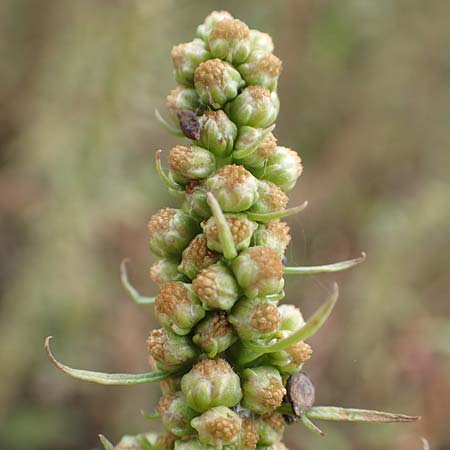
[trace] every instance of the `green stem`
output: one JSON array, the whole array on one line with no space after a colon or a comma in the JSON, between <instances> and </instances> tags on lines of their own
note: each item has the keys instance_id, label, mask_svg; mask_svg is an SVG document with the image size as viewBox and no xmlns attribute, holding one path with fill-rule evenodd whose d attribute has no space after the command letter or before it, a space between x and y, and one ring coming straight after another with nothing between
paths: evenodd
<instances>
[{"instance_id":1,"label":"green stem","mask_svg":"<svg viewBox=\"0 0 450 450\"><path fill-rule=\"evenodd\" d=\"M184 195L185 190L183 187L174 181L168 176L167 176L162 167L161 158L161 156L162 150L157 150L156 153L156 169L159 176L162 182L169 188L174 190L175 191L179 191L183 193Z\"/></svg>"},{"instance_id":2,"label":"green stem","mask_svg":"<svg viewBox=\"0 0 450 450\"><path fill-rule=\"evenodd\" d=\"M292 267L286 266L283 270L285 274L310 274L327 273L331 273L340 271L348 269L357 265L363 262L366 258L366 253L362 252L360 257L356 258L331 264L315 266L304 266Z\"/></svg>"},{"instance_id":3,"label":"green stem","mask_svg":"<svg viewBox=\"0 0 450 450\"><path fill-rule=\"evenodd\" d=\"M232 234L227 221L217 200L211 192L207 192L207 202L210 207L215 220L218 232L219 239L222 247L224 257L229 260L234 259L237 255L236 249Z\"/></svg>"},{"instance_id":4,"label":"green stem","mask_svg":"<svg viewBox=\"0 0 450 450\"><path fill-rule=\"evenodd\" d=\"M162 126L169 132L173 135L179 137L185 137L185 136L182 131L172 126L163 118L158 109L157 110L156 107L154 112L157 119Z\"/></svg>"},{"instance_id":5,"label":"green stem","mask_svg":"<svg viewBox=\"0 0 450 450\"><path fill-rule=\"evenodd\" d=\"M246 211L246 214L249 219L257 222L266 223L296 214L304 210L308 206L308 201L304 201L301 205L283 210L266 213L254 213L250 211Z\"/></svg>"},{"instance_id":6,"label":"green stem","mask_svg":"<svg viewBox=\"0 0 450 450\"><path fill-rule=\"evenodd\" d=\"M105 385L118 385L127 386L155 382L163 380L171 376L171 374L166 372L153 372L137 374L125 374L121 373L117 374L113 374L74 369L63 364L56 360L50 349L50 341L52 337L50 336L45 339L44 346L50 361L60 370L73 378Z\"/></svg>"},{"instance_id":7,"label":"green stem","mask_svg":"<svg viewBox=\"0 0 450 450\"><path fill-rule=\"evenodd\" d=\"M114 450L114 447L108 439L104 436L100 434L99 437L100 440L105 450Z\"/></svg>"},{"instance_id":8,"label":"green stem","mask_svg":"<svg viewBox=\"0 0 450 450\"><path fill-rule=\"evenodd\" d=\"M266 343L259 344L250 342L246 342L245 345L254 352L269 353L280 351L298 342L306 339L314 335L323 325L331 313L337 301L339 292L338 290L338 286L335 282L333 286L333 291L329 297L325 302L312 316L303 327L284 338L277 341L271 344L264 344Z\"/></svg>"}]
</instances>

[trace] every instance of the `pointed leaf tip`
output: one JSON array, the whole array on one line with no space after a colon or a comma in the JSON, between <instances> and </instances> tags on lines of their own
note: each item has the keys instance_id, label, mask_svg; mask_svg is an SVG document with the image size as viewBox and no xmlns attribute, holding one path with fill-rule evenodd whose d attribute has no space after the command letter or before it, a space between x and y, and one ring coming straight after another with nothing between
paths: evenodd
<instances>
[{"instance_id":1,"label":"pointed leaf tip","mask_svg":"<svg viewBox=\"0 0 450 450\"><path fill-rule=\"evenodd\" d=\"M100 434L99 433L99 438L105 450L114 450L114 447L108 439L106 439L106 437Z\"/></svg>"},{"instance_id":2,"label":"pointed leaf tip","mask_svg":"<svg viewBox=\"0 0 450 450\"><path fill-rule=\"evenodd\" d=\"M308 206L308 201L304 201L303 203L295 207L290 208L282 210L270 212L271 213L254 213L250 211L246 211L247 217L251 220L262 223L266 223L293 215L298 213L304 210Z\"/></svg>"},{"instance_id":3,"label":"pointed leaf tip","mask_svg":"<svg viewBox=\"0 0 450 450\"><path fill-rule=\"evenodd\" d=\"M155 116L160 124L170 133L175 136L180 137L185 137L182 131L177 129L171 125L163 118L161 114L157 108L155 108L154 112Z\"/></svg>"},{"instance_id":4,"label":"pointed leaf tip","mask_svg":"<svg viewBox=\"0 0 450 450\"><path fill-rule=\"evenodd\" d=\"M113 385L128 386L148 383L160 381L169 377L169 373L161 371L137 374L130 374L122 373L114 374L75 369L65 365L58 361L51 352L50 345L51 336L49 336L45 339L44 346L47 353L49 360L62 372L76 379L106 385Z\"/></svg>"},{"instance_id":5,"label":"pointed leaf tip","mask_svg":"<svg viewBox=\"0 0 450 450\"><path fill-rule=\"evenodd\" d=\"M366 253L362 251L360 256L356 258L335 263L315 266L291 266L293 267L288 266L284 267L284 274L309 274L330 273L337 272L348 269L360 264L365 261L366 257Z\"/></svg>"},{"instance_id":6,"label":"pointed leaf tip","mask_svg":"<svg viewBox=\"0 0 450 450\"><path fill-rule=\"evenodd\" d=\"M141 296L137 290L132 285L129 280L128 275L126 264L129 262L129 258L125 258L120 265L120 269L121 281L122 285L129 295L137 304L142 305L149 305L155 303L155 297L151 297Z\"/></svg>"},{"instance_id":7,"label":"pointed leaf tip","mask_svg":"<svg viewBox=\"0 0 450 450\"><path fill-rule=\"evenodd\" d=\"M178 193L177 195L185 194L185 190L182 186L177 183L166 174L162 166L161 157L162 150L160 149L156 151L155 157L156 159L155 165L156 163L156 169L161 181L170 189Z\"/></svg>"}]
</instances>

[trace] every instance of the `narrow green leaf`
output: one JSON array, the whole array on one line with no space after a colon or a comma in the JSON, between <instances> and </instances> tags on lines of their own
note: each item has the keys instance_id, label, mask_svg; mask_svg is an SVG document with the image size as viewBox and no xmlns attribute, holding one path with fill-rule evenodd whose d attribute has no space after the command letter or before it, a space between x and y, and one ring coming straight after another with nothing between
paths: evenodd
<instances>
[{"instance_id":1,"label":"narrow green leaf","mask_svg":"<svg viewBox=\"0 0 450 450\"><path fill-rule=\"evenodd\" d=\"M283 289L280 293L276 294L271 294L264 297L264 300L267 301L273 301L273 302L281 300L285 297L285 292Z\"/></svg>"},{"instance_id":2,"label":"narrow green leaf","mask_svg":"<svg viewBox=\"0 0 450 450\"><path fill-rule=\"evenodd\" d=\"M160 381L167 378L172 375L165 372L153 372L138 374L125 374L121 373L117 374L113 374L89 371L71 368L57 361L50 349L50 341L52 337L50 336L45 339L44 347L47 353L49 360L60 370L73 378L105 385L122 385L120 386L142 384Z\"/></svg>"},{"instance_id":3,"label":"narrow green leaf","mask_svg":"<svg viewBox=\"0 0 450 450\"><path fill-rule=\"evenodd\" d=\"M306 414L309 419L332 421L371 423L383 423L406 422L410 422L420 420L421 416L412 416L376 411L359 409L325 406L316 406L308 410Z\"/></svg>"},{"instance_id":4,"label":"narrow green leaf","mask_svg":"<svg viewBox=\"0 0 450 450\"><path fill-rule=\"evenodd\" d=\"M309 419L306 415L302 415L299 419L301 422L307 429L315 434L322 436L325 436L325 433L310 420Z\"/></svg>"},{"instance_id":5,"label":"narrow green leaf","mask_svg":"<svg viewBox=\"0 0 450 450\"><path fill-rule=\"evenodd\" d=\"M250 342L245 342L245 345L254 351L260 351L264 353L268 353L280 351L298 342L306 339L312 336L320 329L331 313L337 301L339 292L337 283L334 283L332 292L329 297L325 302L310 318L303 327L284 338L277 341L271 344L258 344Z\"/></svg>"},{"instance_id":6,"label":"narrow green leaf","mask_svg":"<svg viewBox=\"0 0 450 450\"><path fill-rule=\"evenodd\" d=\"M179 130L171 125L163 118L158 109L157 110L156 107L154 112L157 119L160 124L170 133L175 136L180 137L185 137L185 136L181 130Z\"/></svg>"},{"instance_id":7,"label":"narrow green leaf","mask_svg":"<svg viewBox=\"0 0 450 450\"><path fill-rule=\"evenodd\" d=\"M185 189L180 185L167 176L162 166L161 160L161 156L162 150L161 151L160 149L156 151L156 169L159 176L162 182L170 189L174 190L174 191L184 195L185 191Z\"/></svg>"},{"instance_id":8,"label":"narrow green leaf","mask_svg":"<svg viewBox=\"0 0 450 450\"><path fill-rule=\"evenodd\" d=\"M211 192L207 192L207 202L210 207L214 217L216 224L219 238L222 248L224 257L229 260L234 258L238 255L236 249L232 234L227 221L217 200Z\"/></svg>"},{"instance_id":9,"label":"narrow green leaf","mask_svg":"<svg viewBox=\"0 0 450 450\"><path fill-rule=\"evenodd\" d=\"M266 223L296 214L304 210L308 206L308 201L306 201L301 204L295 207L289 208L284 210L276 211L268 213L254 213L250 211L246 211L246 214L249 219L257 222Z\"/></svg>"},{"instance_id":10,"label":"narrow green leaf","mask_svg":"<svg viewBox=\"0 0 450 450\"><path fill-rule=\"evenodd\" d=\"M316 266L312 266L284 267L284 274L310 274L329 273L336 272L348 269L357 265L363 262L366 258L365 252L362 252L361 256L357 258L336 263L324 265Z\"/></svg>"},{"instance_id":11,"label":"narrow green leaf","mask_svg":"<svg viewBox=\"0 0 450 450\"><path fill-rule=\"evenodd\" d=\"M100 440L105 450L114 450L114 447L108 439L104 436L100 434L99 437Z\"/></svg>"},{"instance_id":12,"label":"narrow green leaf","mask_svg":"<svg viewBox=\"0 0 450 450\"><path fill-rule=\"evenodd\" d=\"M155 303L155 297L151 297L141 296L137 290L133 287L129 281L128 276L126 265L129 259L124 259L120 265L121 281L122 285L127 292L134 301L136 303L140 305L149 305Z\"/></svg>"},{"instance_id":13,"label":"narrow green leaf","mask_svg":"<svg viewBox=\"0 0 450 450\"><path fill-rule=\"evenodd\" d=\"M274 124L269 127L263 130L263 131L257 140L253 142L253 145L248 147L247 149L243 149L234 151L232 155L233 159L237 160L245 158L249 156L255 152L267 136L268 134L274 130L276 125Z\"/></svg>"}]
</instances>

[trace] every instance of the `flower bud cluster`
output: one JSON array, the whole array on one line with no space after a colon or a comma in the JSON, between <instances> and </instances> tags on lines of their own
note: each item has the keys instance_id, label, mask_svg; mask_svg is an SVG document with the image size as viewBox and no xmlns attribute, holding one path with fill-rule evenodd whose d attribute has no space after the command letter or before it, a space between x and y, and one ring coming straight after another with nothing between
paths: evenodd
<instances>
[{"instance_id":1,"label":"flower bud cluster","mask_svg":"<svg viewBox=\"0 0 450 450\"><path fill-rule=\"evenodd\" d=\"M280 351L270 353L246 365L237 357L247 345L269 343L289 335L304 324L300 311L292 305L279 305L284 284L282 259L290 240L289 227L276 216L286 209L288 200L286 193L293 188L302 171L301 159L294 150L279 146L272 132L279 110L279 101L276 89L282 65L281 60L273 54L273 42L269 35L252 29L225 11L214 11L197 30L197 36L193 41L175 46L171 53L177 85L168 96L168 107L175 124L192 142L177 145L168 152L169 182L185 195L180 209L164 208L149 220L149 248L160 259L150 268L151 279L161 288L155 302L155 314L162 328L151 332L147 340L148 353L158 368L174 375L160 384L163 392L158 409L166 431L164 448L179 450L206 449L253 450L257 448L283 448L284 419L277 411L285 398L287 377L299 371L311 354L311 348L302 341ZM219 205L214 210L211 198Z\"/></svg>"}]
</instances>

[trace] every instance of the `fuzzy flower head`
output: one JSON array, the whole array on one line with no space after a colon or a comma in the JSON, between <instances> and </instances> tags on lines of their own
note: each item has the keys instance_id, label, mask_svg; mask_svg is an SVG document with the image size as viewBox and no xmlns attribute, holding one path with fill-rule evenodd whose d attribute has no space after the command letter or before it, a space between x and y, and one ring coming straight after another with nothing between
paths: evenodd
<instances>
[{"instance_id":1,"label":"fuzzy flower head","mask_svg":"<svg viewBox=\"0 0 450 450\"><path fill-rule=\"evenodd\" d=\"M183 376L181 383L181 389L186 399L187 404L196 411L203 412L215 406L223 406L232 407L238 404L242 397L242 393L241 389L239 376L235 373L227 361L220 358L214 359L205 359L194 365L190 372Z\"/></svg>"},{"instance_id":2,"label":"fuzzy flower head","mask_svg":"<svg viewBox=\"0 0 450 450\"><path fill-rule=\"evenodd\" d=\"M235 412L224 406L217 406L208 410L198 417L194 418L191 423L192 427L197 430L200 442L209 445L214 446L215 449L220 450L226 445L232 444L238 440L242 425L242 420Z\"/></svg>"},{"instance_id":3,"label":"fuzzy flower head","mask_svg":"<svg viewBox=\"0 0 450 450\"><path fill-rule=\"evenodd\" d=\"M168 159L172 177L177 183L185 184L193 180L199 180L208 177L215 169L215 158L213 154L207 150L197 146L189 146L177 145L171 149Z\"/></svg>"},{"instance_id":4,"label":"fuzzy flower head","mask_svg":"<svg viewBox=\"0 0 450 450\"><path fill-rule=\"evenodd\" d=\"M172 332L162 329L156 329L152 331L147 339L147 349L152 358L156 361L156 364L159 369L171 372L176 372L192 362L197 356L197 351L188 338L183 336L179 336Z\"/></svg>"},{"instance_id":5,"label":"fuzzy flower head","mask_svg":"<svg viewBox=\"0 0 450 450\"><path fill-rule=\"evenodd\" d=\"M247 86L227 107L227 111L229 116L238 126L242 126L246 125L257 128L264 128L273 124L277 118L280 106L278 97L275 91L273 92L261 86Z\"/></svg>"},{"instance_id":6,"label":"fuzzy flower head","mask_svg":"<svg viewBox=\"0 0 450 450\"><path fill-rule=\"evenodd\" d=\"M239 135L235 147L234 155L236 155L235 160L251 170L263 168L266 162L275 152L277 141L273 134L269 131L272 127L265 129L258 129L246 126L242 126L239 130ZM239 154L243 154L243 157L239 157Z\"/></svg>"},{"instance_id":7,"label":"fuzzy flower head","mask_svg":"<svg viewBox=\"0 0 450 450\"><path fill-rule=\"evenodd\" d=\"M193 291L191 284L179 282L172 282L164 284L156 298L155 307L156 316L164 328L169 329L180 335L185 335L189 333L196 323L197 323L205 316L205 312L202 307L200 301Z\"/></svg>"},{"instance_id":8,"label":"fuzzy flower head","mask_svg":"<svg viewBox=\"0 0 450 450\"><path fill-rule=\"evenodd\" d=\"M202 62L196 69L194 79L195 88L200 99L205 104L210 105L214 109L220 109L228 102L236 97L240 88L246 83L242 80L240 73L230 64L217 58Z\"/></svg>"},{"instance_id":9,"label":"fuzzy flower head","mask_svg":"<svg viewBox=\"0 0 450 450\"><path fill-rule=\"evenodd\" d=\"M291 375L299 372L302 368L303 364L311 358L312 354L312 349L310 345L302 341L300 341L279 352L273 352L268 355L268 362L273 366L277 368L282 375Z\"/></svg>"},{"instance_id":10,"label":"fuzzy flower head","mask_svg":"<svg viewBox=\"0 0 450 450\"><path fill-rule=\"evenodd\" d=\"M231 271L224 264L219 262L212 265L202 270L194 280L192 284L194 292L202 302L203 309L208 310L216 309L229 310L237 300L239 295L239 287Z\"/></svg>"},{"instance_id":11,"label":"fuzzy flower head","mask_svg":"<svg viewBox=\"0 0 450 450\"><path fill-rule=\"evenodd\" d=\"M259 196L257 179L248 171L244 167L236 165L226 165L220 169L206 180L205 186L216 198L224 212L240 212L249 209L257 200Z\"/></svg>"},{"instance_id":12,"label":"fuzzy flower head","mask_svg":"<svg viewBox=\"0 0 450 450\"><path fill-rule=\"evenodd\" d=\"M175 78L178 83L189 86L193 85L195 69L201 63L209 59L211 55L207 49L204 40L196 38L192 42L180 44L172 48L171 55L175 74Z\"/></svg>"},{"instance_id":13,"label":"fuzzy flower head","mask_svg":"<svg viewBox=\"0 0 450 450\"><path fill-rule=\"evenodd\" d=\"M194 238L182 253L182 259L180 265L178 266L178 270L189 277L192 280L204 269L218 261L220 255L209 249L207 245L207 237L203 234L199 234Z\"/></svg>"},{"instance_id":14,"label":"fuzzy flower head","mask_svg":"<svg viewBox=\"0 0 450 450\"><path fill-rule=\"evenodd\" d=\"M283 274L283 267L280 255L275 251L269 248L261 247L250 247L239 254L232 262L232 269L239 284L247 297L252 298L259 296L263 297L268 295L277 294L281 291L284 285Z\"/></svg>"},{"instance_id":15,"label":"fuzzy flower head","mask_svg":"<svg viewBox=\"0 0 450 450\"><path fill-rule=\"evenodd\" d=\"M276 89L279 75L280 75L282 67L282 63L280 59L271 53L259 50L252 53L245 63L242 64L237 68L247 85L255 85L263 87L273 91Z\"/></svg>"},{"instance_id":16,"label":"fuzzy flower head","mask_svg":"<svg viewBox=\"0 0 450 450\"><path fill-rule=\"evenodd\" d=\"M168 109L173 121L178 125L179 125L178 113L186 110L194 112L198 110L200 106L200 99L195 89L190 87L183 86L179 85L171 91L167 97L167 105Z\"/></svg>"},{"instance_id":17,"label":"fuzzy flower head","mask_svg":"<svg viewBox=\"0 0 450 450\"><path fill-rule=\"evenodd\" d=\"M215 311L210 313L196 326L192 340L199 347L206 353L209 358L213 358L228 349L237 339L237 337L232 326L227 319L227 315L225 311Z\"/></svg>"},{"instance_id":18,"label":"fuzzy flower head","mask_svg":"<svg viewBox=\"0 0 450 450\"><path fill-rule=\"evenodd\" d=\"M199 118L200 126L200 136L198 140L199 145L207 149L216 156L222 158L230 155L233 150L234 144L237 134L237 126L231 121L223 110L207 110L203 116Z\"/></svg>"},{"instance_id":19,"label":"fuzzy flower head","mask_svg":"<svg viewBox=\"0 0 450 450\"><path fill-rule=\"evenodd\" d=\"M251 212L262 213L268 213L283 210L286 206L288 202L288 198L286 194L275 184L269 181L262 180L258 182L258 188L259 198L257 202L251 207Z\"/></svg>"},{"instance_id":20,"label":"fuzzy flower head","mask_svg":"<svg viewBox=\"0 0 450 450\"><path fill-rule=\"evenodd\" d=\"M285 427L285 423L284 419L282 415L278 413L269 413L261 415L257 418L256 423L258 434L258 445L263 446L269 446L280 442L284 432Z\"/></svg>"},{"instance_id":21,"label":"fuzzy flower head","mask_svg":"<svg viewBox=\"0 0 450 450\"><path fill-rule=\"evenodd\" d=\"M177 267L178 265L177 263L167 259L162 258L155 262L150 268L149 272L150 278L154 283L160 287L166 283L173 281L183 281L186 277L181 273L179 272Z\"/></svg>"},{"instance_id":22,"label":"fuzzy flower head","mask_svg":"<svg viewBox=\"0 0 450 450\"><path fill-rule=\"evenodd\" d=\"M239 337L245 341L252 341L272 338L278 329L280 321L280 315L277 307L274 303L256 298L251 299L247 298L241 298L229 315L229 320L235 329Z\"/></svg>"},{"instance_id":23,"label":"fuzzy flower head","mask_svg":"<svg viewBox=\"0 0 450 450\"><path fill-rule=\"evenodd\" d=\"M148 223L149 239L149 249L156 255L162 257L179 257L184 249L195 235L200 231L198 223L190 216L181 210L170 208L164 208L153 215Z\"/></svg>"},{"instance_id":24,"label":"fuzzy flower head","mask_svg":"<svg viewBox=\"0 0 450 450\"><path fill-rule=\"evenodd\" d=\"M250 30L247 25L238 19L225 18L216 23L209 33L207 40L210 51L213 57L224 60L231 64L237 65L242 63L247 60L251 50Z\"/></svg>"},{"instance_id":25,"label":"fuzzy flower head","mask_svg":"<svg viewBox=\"0 0 450 450\"><path fill-rule=\"evenodd\" d=\"M252 241L255 246L260 246L272 249L281 256L283 255L290 242L291 238L289 233L290 229L286 222L278 220L265 225L260 225L253 235Z\"/></svg>"},{"instance_id":26,"label":"fuzzy flower head","mask_svg":"<svg viewBox=\"0 0 450 450\"><path fill-rule=\"evenodd\" d=\"M229 226L235 247L238 252L248 247L250 243L253 233L257 228L257 223L248 219L245 214L236 214L226 213L224 216ZM218 230L215 218L211 216L207 221L201 224L206 238L208 248L217 252L222 253L223 251L222 244L219 238Z\"/></svg>"},{"instance_id":27,"label":"fuzzy flower head","mask_svg":"<svg viewBox=\"0 0 450 450\"><path fill-rule=\"evenodd\" d=\"M272 412L281 405L283 399L286 394L286 390L283 385L282 379L279 373L275 368L268 366L262 366L258 367L245 369L242 373L241 377L243 394L242 405L257 414L263 414Z\"/></svg>"},{"instance_id":28,"label":"fuzzy flower head","mask_svg":"<svg viewBox=\"0 0 450 450\"><path fill-rule=\"evenodd\" d=\"M185 200L182 206L182 210L198 221L205 219L211 216L211 211L207 201L207 196L205 190L200 183L196 186L188 189L186 195Z\"/></svg>"},{"instance_id":29,"label":"fuzzy flower head","mask_svg":"<svg viewBox=\"0 0 450 450\"><path fill-rule=\"evenodd\" d=\"M252 52L257 51L262 51L271 53L274 49L273 41L270 35L261 31L252 29L250 32L250 36L251 46Z\"/></svg>"},{"instance_id":30,"label":"fuzzy flower head","mask_svg":"<svg viewBox=\"0 0 450 450\"><path fill-rule=\"evenodd\" d=\"M178 392L174 394L166 394L161 397L158 406L158 411L165 429L174 435L179 437L193 434L194 430L191 426L191 420L198 414L188 407L181 392Z\"/></svg>"},{"instance_id":31,"label":"fuzzy flower head","mask_svg":"<svg viewBox=\"0 0 450 450\"><path fill-rule=\"evenodd\" d=\"M200 38L205 39L209 36L209 34L216 24L221 21L225 19L232 20L233 16L226 11L213 11L207 16L202 24L198 26L197 30L197 34Z\"/></svg>"}]
</instances>

